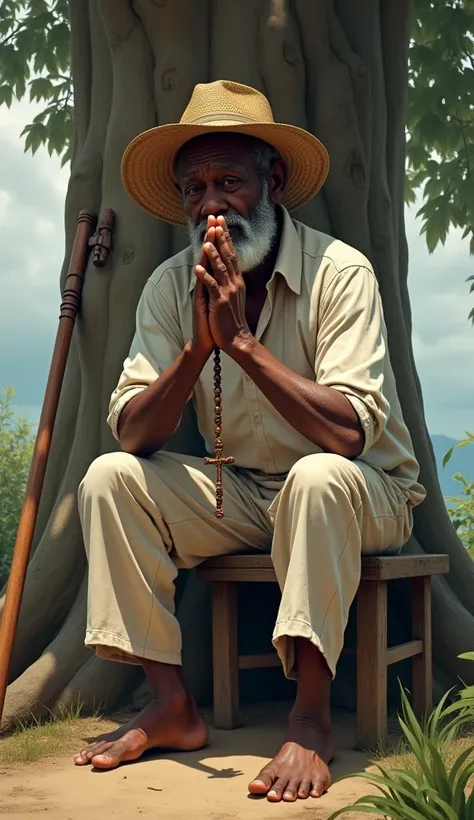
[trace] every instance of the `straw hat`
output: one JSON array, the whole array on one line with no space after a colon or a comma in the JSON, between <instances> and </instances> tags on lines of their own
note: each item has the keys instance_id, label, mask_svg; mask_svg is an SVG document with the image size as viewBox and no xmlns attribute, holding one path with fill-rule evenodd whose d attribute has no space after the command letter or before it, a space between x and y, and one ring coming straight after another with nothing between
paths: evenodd
<instances>
[{"instance_id":1,"label":"straw hat","mask_svg":"<svg viewBox=\"0 0 474 820\"><path fill-rule=\"evenodd\" d=\"M288 166L288 178L283 203L289 210L296 208L312 198L325 182L329 167L329 158L326 150L316 137L304 130L291 125L275 123L270 105L266 97L251 87L222 79L213 83L196 85L190 101L179 122L156 127L139 134L128 146L122 159L122 178L126 190L143 208L155 216L175 224L187 224L187 219L176 183L174 172L175 157L183 145L194 137L213 132L233 132L247 134L264 140L278 150Z\"/></svg>"}]
</instances>

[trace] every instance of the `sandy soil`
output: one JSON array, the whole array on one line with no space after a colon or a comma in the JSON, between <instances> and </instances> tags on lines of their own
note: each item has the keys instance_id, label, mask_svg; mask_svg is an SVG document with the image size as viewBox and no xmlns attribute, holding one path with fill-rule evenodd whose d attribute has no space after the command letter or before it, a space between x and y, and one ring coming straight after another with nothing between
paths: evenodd
<instances>
[{"instance_id":1,"label":"sandy soil","mask_svg":"<svg viewBox=\"0 0 474 820\"><path fill-rule=\"evenodd\" d=\"M0 767L0 817L18 820L42 816L52 820L89 820L146 818L204 820L268 820L272 818L325 819L337 808L349 804L368 790L365 781L350 779L333 785L327 794L320 799L273 805L262 799L251 799L247 793L247 783L271 757L281 741L285 723L286 705L273 705L264 709L245 710L243 727L230 732L212 730L210 747L201 752L151 757L110 772L100 772L73 766L69 754L43 762ZM334 781L346 774L364 770L367 765L366 755L354 751L354 727L352 715L335 715L335 731L339 754L332 767ZM345 820L354 820L364 815L346 813Z\"/></svg>"}]
</instances>

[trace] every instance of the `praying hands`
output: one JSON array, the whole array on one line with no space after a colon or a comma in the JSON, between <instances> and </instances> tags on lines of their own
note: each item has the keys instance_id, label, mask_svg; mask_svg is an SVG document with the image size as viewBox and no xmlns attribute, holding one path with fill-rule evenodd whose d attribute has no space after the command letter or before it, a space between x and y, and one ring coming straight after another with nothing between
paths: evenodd
<instances>
[{"instance_id":1,"label":"praying hands","mask_svg":"<svg viewBox=\"0 0 474 820\"><path fill-rule=\"evenodd\" d=\"M246 287L238 264L237 257L224 216L210 217L208 219L208 228L200 261L194 268L196 276L207 292L208 315L209 329L215 345L229 355L237 340L242 341L252 336L245 314Z\"/></svg>"}]
</instances>

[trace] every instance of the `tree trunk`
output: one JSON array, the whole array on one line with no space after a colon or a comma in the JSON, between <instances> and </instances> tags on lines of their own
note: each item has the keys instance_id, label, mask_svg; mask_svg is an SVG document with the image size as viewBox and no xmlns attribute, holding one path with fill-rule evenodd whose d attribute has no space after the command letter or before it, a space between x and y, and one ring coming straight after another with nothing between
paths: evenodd
<instances>
[{"instance_id":1,"label":"tree trunk","mask_svg":"<svg viewBox=\"0 0 474 820\"><path fill-rule=\"evenodd\" d=\"M440 491L411 344L411 317L407 283L408 257L404 226L404 147L410 0L199 0L70 0L76 120L76 140L66 204L66 268L78 210L114 209L117 215L114 249L104 270L89 266L62 395L20 617L3 725L9 728L14 719L79 699L88 709L100 702L109 708L130 697L142 674L135 668L101 661L84 648L86 566L76 505L77 486L93 458L117 447L105 422L110 393L115 386L134 331L135 308L145 282L155 267L187 242L183 231L152 219L132 202L120 183L120 159L127 144L140 130L179 119L195 84L223 77L253 85L269 96L277 120L293 123L317 134L328 147L332 170L323 192L295 216L357 247L371 259L379 281L387 320L391 355L405 417L412 435L428 499L416 510L414 535L406 549L415 552L448 552L452 564L449 578L435 581L433 593L434 660L443 685L454 683L459 675L468 680L473 671L456 657L460 652L474 648L474 567L451 527ZM208 590L190 573L183 573L178 584L178 615L182 623L187 675L201 702L210 694L210 629L203 635L202 624L209 624ZM203 451L191 408L168 448L198 454ZM395 597L392 617L404 625L405 591L402 586ZM341 675L339 701L352 704L353 684ZM252 642L252 619L244 627L244 639Z\"/></svg>"}]
</instances>

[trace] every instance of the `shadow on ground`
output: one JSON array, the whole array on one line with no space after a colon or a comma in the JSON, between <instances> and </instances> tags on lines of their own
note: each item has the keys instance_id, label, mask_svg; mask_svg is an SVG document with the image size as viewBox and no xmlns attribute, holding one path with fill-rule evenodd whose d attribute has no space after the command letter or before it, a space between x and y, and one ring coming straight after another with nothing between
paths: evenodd
<instances>
[{"instance_id":1,"label":"shadow on ground","mask_svg":"<svg viewBox=\"0 0 474 820\"><path fill-rule=\"evenodd\" d=\"M289 703L279 703L243 708L243 726L231 732L211 730L210 745L200 752L149 754L140 761L124 765L110 772L96 772L87 767L74 767L69 755L46 762L14 767L0 771L0 817L35 819L39 811L44 811L49 820L103 820L104 816L120 820L151 818L194 820L251 820L268 820L273 817L324 820L337 808L347 805L367 791L365 782L358 779L338 780L345 775L364 770L368 764L368 756L354 750L355 723L353 714L340 712L334 715L335 736L339 751L331 768L334 784L320 800L311 799L293 804L270 804L264 799L249 799L247 784L274 754L283 740ZM361 816L347 813L347 820ZM83 737L84 745L91 740Z\"/></svg>"}]
</instances>

